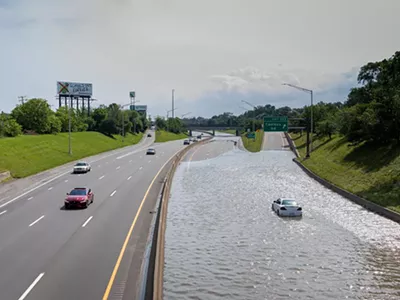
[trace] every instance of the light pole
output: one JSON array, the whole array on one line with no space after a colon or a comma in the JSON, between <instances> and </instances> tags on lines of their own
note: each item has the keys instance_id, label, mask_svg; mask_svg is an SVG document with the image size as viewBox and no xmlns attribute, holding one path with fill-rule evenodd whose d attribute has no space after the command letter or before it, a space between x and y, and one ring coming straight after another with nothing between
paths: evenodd
<instances>
[{"instance_id":1,"label":"light pole","mask_svg":"<svg viewBox=\"0 0 400 300\"><path fill-rule=\"evenodd\" d=\"M311 100L310 120L310 129L311 133L310 136L310 140L311 152L313 149L313 143L312 139L313 133L313 90L301 87L286 83L281 84L287 86L288 86L302 91L310 94ZM309 156L309 152L307 155Z\"/></svg>"},{"instance_id":2,"label":"light pole","mask_svg":"<svg viewBox=\"0 0 400 300\"><path fill-rule=\"evenodd\" d=\"M125 133L124 126L125 128L124 123L124 112L123 108L127 106L128 106L132 105L130 103L128 104L120 105L120 107L122 114L122 143L124 143L124 137Z\"/></svg>"},{"instance_id":3,"label":"light pole","mask_svg":"<svg viewBox=\"0 0 400 300\"><path fill-rule=\"evenodd\" d=\"M242 100L242 102L248 104L248 105L253 107L254 111L253 112L253 132L255 132L255 119L256 115L255 117L256 110L256 106L255 106L252 104L244 100Z\"/></svg>"},{"instance_id":4,"label":"light pole","mask_svg":"<svg viewBox=\"0 0 400 300\"><path fill-rule=\"evenodd\" d=\"M71 113L73 99L72 101L72 95L70 98L70 104L68 108L68 113L69 123L68 128L69 126L69 138L68 136L69 144L69 155L72 155L71 137Z\"/></svg>"}]
</instances>

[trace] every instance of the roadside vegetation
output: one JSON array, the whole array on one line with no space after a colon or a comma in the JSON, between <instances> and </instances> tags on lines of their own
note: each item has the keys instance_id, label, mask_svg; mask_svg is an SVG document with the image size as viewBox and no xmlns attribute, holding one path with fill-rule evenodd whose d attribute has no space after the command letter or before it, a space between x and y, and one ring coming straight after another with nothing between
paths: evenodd
<instances>
[{"instance_id":1,"label":"roadside vegetation","mask_svg":"<svg viewBox=\"0 0 400 300\"><path fill-rule=\"evenodd\" d=\"M312 171L330 182L346 190L373 202L395 211L400 212L400 203L399 199L400 191L400 183L399 179L400 167L400 147L389 144L386 145L372 144L365 142L361 143L356 146L352 145L345 137L335 134L331 138L315 136L313 141L314 149L310 159L302 160L303 164ZM306 153L306 134L291 134L301 157L304 157Z\"/></svg>"},{"instance_id":2,"label":"roadside vegetation","mask_svg":"<svg viewBox=\"0 0 400 300\"><path fill-rule=\"evenodd\" d=\"M86 109L81 109L61 107L55 111L51 110L50 106L45 99L33 98L22 104L18 105L8 114L1 112L0 117L0 169L10 171L13 177L18 178L28 176L47 169L52 168L64 163L99 153L139 142L149 125L149 121L146 116L135 111L122 110L120 106L114 103L108 106L102 105L88 113ZM72 156L68 154L69 115L71 116ZM124 142L122 142L122 134L124 134Z\"/></svg>"},{"instance_id":3,"label":"roadside vegetation","mask_svg":"<svg viewBox=\"0 0 400 300\"><path fill-rule=\"evenodd\" d=\"M75 132L71 134L72 155L68 155L68 133L62 133L55 135L50 134L21 136L13 138L6 138L0 139L0 147L1 151L0 160L0 169L9 170L13 178L19 178L28 176L66 163L99 153L138 143L142 137L142 133L135 134L128 133L122 142L122 136L118 135L113 135L110 137L98 132Z\"/></svg>"},{"instance_id":4,"label":"roadside vegetation","mask_svg":"<svg viewBox=\"0 0 400 300\"><path fill-rule=\"evenodd\" d=\"M188 138L188 135L183 133L175 133L169 132L162 130L157 130L155 136L155 142L159 143L164 142L172 141L177 140Z\"/></svg>"},{"instance_id":5,"label":"roadside vegetation","mask_svg":"<svg viewBox=\"0 0 400 300\"><path fill-rule=\"evenodd\" d=\"M243 144L246 149L251 152L258 152L261 150L263 139L264 132L262 130L256 131L255 137L256 136L255 140L251 138L249 139L247 138L246 133L243 133L241 136Z\"/></svg>"},{"instance_id":6,"label":"roadside vegetation","mask_svg":"<svg viewBox=\"0 0 400 300\"><path fill-rule=\"evenodd\" d=\"M225 130L221 130L218 132L226 133L234 135L236 135L236 130L234 129L229 129Z\"/></svg>"}]
</instances>

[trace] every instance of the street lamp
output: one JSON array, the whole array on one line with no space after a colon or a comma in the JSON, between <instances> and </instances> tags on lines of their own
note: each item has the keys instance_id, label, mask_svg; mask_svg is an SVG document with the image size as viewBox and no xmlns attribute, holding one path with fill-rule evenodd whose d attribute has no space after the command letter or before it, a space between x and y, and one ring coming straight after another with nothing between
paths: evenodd
<instances>
[{"instance_id":1,"label":"street lamp","mask_svg":"<svg viewBox=\"0 0 400 300\"><path fill-rule=\"evenodd\" d=\"M122 112L122 144L124 141L124 135L125 133L124 126L125 128L124 123L124 113L123 108L127 106L129 106L132 104L128 103L130 104L126 104L120 105L120 108Z\"/></svg>"},{"instance_id":2,"label":"street lamp","mask_svg":"<svg viewBox=\"0 0 400 300\"><path fill-rule=\"evenodd\" d=\"M287 86L288 86L299 90L310 94L311 99L311 103L310 120L311 124L310 125L310 129L311 133L310 138L311 152L313 149L313 143L312 139L313 133L313 90L301 87L286 83L281 84ZM308 158L309 157L309 153L307 153Z\"/></svg>"},{"instance_id":3,"label":"street lamp","mask_svg":"<svg viewBox=\"0 0 400 300\"><path fill-rule=\"evenodd\" d=\"M188 115L192 113L190 112L187 113L183 114L182 113L181 118L183 118L183 117Z\"/></svg>"},{"instance_id":4,"label":"street lamp","mask_svg":"<svg viewBox=\"0 0 400 300\"><path fill-rule=\"evenodd\" d=\"M244 100L242 100L242 102L248 104L248 105L253 107L254 108L253 117L254 115L253 124L253 132L255 132L255 117L256 117L255 115L257 107L250 103Z\"/></svg>"}]
</instances>

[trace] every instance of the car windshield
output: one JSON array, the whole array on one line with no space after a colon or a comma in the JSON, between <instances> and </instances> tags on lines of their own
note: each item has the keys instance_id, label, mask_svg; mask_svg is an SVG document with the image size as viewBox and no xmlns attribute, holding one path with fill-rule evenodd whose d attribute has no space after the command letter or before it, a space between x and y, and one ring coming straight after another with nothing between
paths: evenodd
<instances>
[{"instance_id":1,"label":"car windshield","mask_svg":"<svg viewBox=\"0 0 400 300\"><path fill-rule=\"evenodd\" d=\"M154 151L154 149L150 148L149 147L148 151Z\"/></svg>"},{"instance_id":2,"label":"car windshield","mask_svg":"<svg viewBox=\"0 0 400 300\"><path fill-rule=\"evenodd\" d=\"M77 162L76 166L86 166L86 163L82 162L78 163Z\"/></svg>"},{"instance_id":3,"label":"car windshield","mask_svg":"<svg viewBox=\"0 0 400 300\"><path fill-rule=\"evenodd\" d=\"M86 195L86 190L84 189L75 189L71 191L70 194L71 195Z\"/></svg>"},{"instance_id":4,"label":"car windshield","mask_svg":"<svg viewBox=\"0 0 400 300\"><path fill-rule=\"evenodd\" d=\"M297 205L296 201L292 200L282 200L282 205L291 206L297 206Z\"/></svg>"}]
</instances>

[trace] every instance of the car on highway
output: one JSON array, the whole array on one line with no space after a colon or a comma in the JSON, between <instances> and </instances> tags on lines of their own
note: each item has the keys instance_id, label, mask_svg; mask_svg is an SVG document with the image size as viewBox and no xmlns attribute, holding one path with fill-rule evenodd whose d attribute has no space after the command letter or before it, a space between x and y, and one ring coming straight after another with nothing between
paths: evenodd
<instances>
[{"instance_id":1,"label":"car on highway","mask_svg":"<svg viewBox=\"0 0 400 300\"><path fill-rule=\"evenodd\" d=\"M87 208L94 200L94 194L90 188L84 187L75 187L71 192L67 193L67 197L65 198L64 205L65 209L68 209L72 207L83 207Z\"/></svg>"},{"instance_id":2,"label":"car on highway","mask_svg":"<svg viewBox=\"0 0 400 300\"><path fill-rule=\"evenodd\" d=\"M202 139L202 135L198 135L197 138L198 139Z\"/></svg>"},{"instance_id":3,"label":"car on highway","mask_svg":"<svg viewBox=\"0 0 400 300\"><path fill-rule=\"evenodd\" d=\"M155 155L156 154L156 150L153 148L149 148L146 153L146 155Z\"/></svg>"},{"instance_id":4,"label":"car on highway","mask_svg":"<svg viewBox=\"0 0 400 300\"><path fill-rule=\"evenodd\" d=\"M75 164L73 168L73 173L86 173L90 171L91 171L91 167L89 163L85 162L79 162Z\"/></svg>"},{"instance_id":5,"label":"car on highway","mask_svg":"<svg viewBox=\"0 0 400 300\"><path fill-rule=\"evenodd\" d=\"M184 140L183 144L186 145L190 145L190 141L188 140Z\"/></svg>"},{"instance_id":6,"label":"car on highway","mask_svg":"<svg viewBox=\"0 0 400 300\"><path fill-rule=\"evenodd\" d=\"M149 133L148 132L147 137L151 137L153 136Z\"/></svg>"},{"instance_id":7,"label":"car on highway","mask_svg":"<svg viewBox=\"0 0 400 300\"><path fill-rule=\"evenodd\" d=\"M302 208L294 199L286 198L277 198L279 199L273 201L272 206L272 210L277 213L278 216L280 216L297 217L302 216Z\"/></svg>"}]
</instances>

